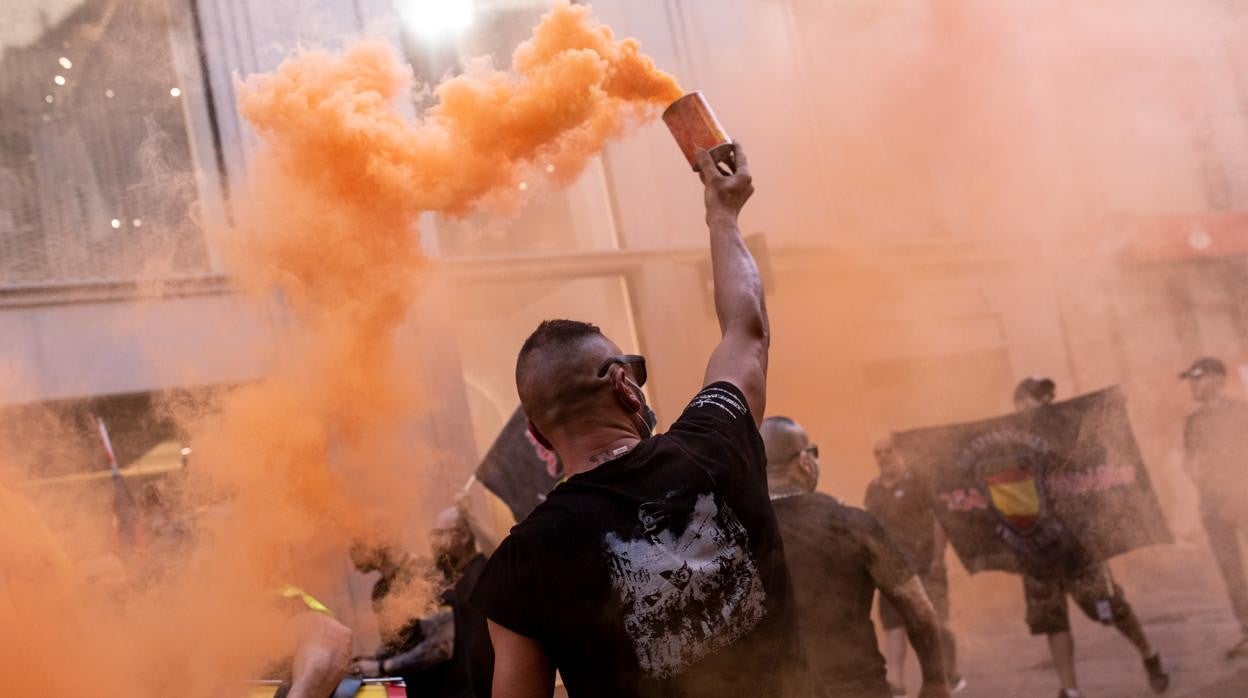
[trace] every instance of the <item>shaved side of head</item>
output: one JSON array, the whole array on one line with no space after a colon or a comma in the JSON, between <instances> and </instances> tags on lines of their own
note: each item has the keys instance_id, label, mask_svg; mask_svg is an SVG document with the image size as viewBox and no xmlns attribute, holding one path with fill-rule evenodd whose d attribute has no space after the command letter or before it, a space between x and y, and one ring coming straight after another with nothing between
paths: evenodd
<instances>
[{"instance_id":1,"label":"shaved side of head","mask_svg":"<svg viewBox=\"0 0 1248 698\"><path fill-rule=\"evenodd\" d=\"M772 416L763 420L760 430L765 446L768 472L775 476L797 469L796 455L809 444L809 439L804 429L792 419L784 416Z\"/></svg>"},{"instance_id":2,"label":"shaved side of head","mask_svg":"<svg viewBox=\"0 0 1248 698\"><path fill-rule=\"evenodd\" d=\"M578 420L594 413L611 399L609 383L597 377L597 370L608 357L619 353L619 349L592 324L570 320L548 320L541 323L525 342L517 358L516 373L517 389L524 413L541 432L548 433L574 426Z\"/></svg>"}]
</instances>

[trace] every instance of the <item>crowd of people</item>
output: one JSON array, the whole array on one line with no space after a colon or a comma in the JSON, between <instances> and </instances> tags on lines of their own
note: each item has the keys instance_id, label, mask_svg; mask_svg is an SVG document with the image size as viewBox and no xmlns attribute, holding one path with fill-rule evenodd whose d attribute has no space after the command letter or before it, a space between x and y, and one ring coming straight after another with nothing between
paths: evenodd
<instances>
[{"instance_id":1,"label":"crowd of people","mask_svg":"<svg viewBox=\"0 0 1248 698\"><path fill-rule=\"evenodd\" d=\"M938 501L926 476L910 467L890 435L873 446L880 474L868 485L861 509L817 491L820 452L798 421L766 413L769 330L762 281L736 223L753 190L747 155L736 145L736 170L720 167L703 153L700 159L721 339L707 362L703 386L677 420L661 435L643 390L647 377L645 358L626 354L593 324L570 320L544 321L522 345L516 364L516 387L532 438L559 456L567 476L532 513L518 523L487 559L461 509L443 511L434 526L434 556L443 591L439 613L383 629L386 639L376 656L356 659L350 670L361 677L402 675L412 696L551 697L559 678L570 696L814 696L872 698L907 695L906 654L913 646L921 671L919 696L941 698L966 688L950 623L946 534L936 515ZM1205 527L1245 637L1227 655L1248 656L1248 583L1238 547L1243 481L1239 460L1248 430L1248 405L1224 396L1226 366L1206 357L1183 373L1199 406L1184 430L1188 470L1198 484ZM1062 698L1080 697L1067 597L1092 620L1116 628L1139 653L1150 690L1165 693L1170 677L1108 566L1076 546L1041 567L1020 561L1027 627L1047 639ZM359 546L352 555L359 571L380 573L372 598L378 610L391 591L422 572L414 557L391 548ZM1014 394L1015 411L1025 419L1049 419L1057 384L1039 377L1022 380ZM878 638L872 612L876 597L883 639Z\"/></svg>"},{"instance_id":2,"label":"crowd of people","mask_svg":"<svg viewBox=\"0 0 1248 698\"><path fill-rule=\"evenodd\" d=\"M881 438L873 448L880 475L869 484L860 510L818 491L818 448L795 419L766 415L766 377L770 335L759 271L741 238L736 217L753 192L748 161L738 145L735 172L700 158L721 339L708 360L702 389L665 433L655 435L656 420L643 391L647 376L644 358L625 354L593 324L569 320L544 321L523 344L516 365L517 388L533 439L560 456L567 477L501 544L488 560L465 549L446 571L448 614L415 623L375 658L358 661L354 668L365 676L401 673L414 688L429 678L403 672L439 659L462 686L419 695L550 696L558 676L572 696L716 696L723 695L876 697L906 695L906 653L912 645L921 667L920 697L947 696L966 687L950 622L946 535L935 514L937 501L924 475L910 468L890 437ZM1027 625L1033 634L1046 636L1063 698L1080 697L1067 597L1093 620L1116 628L1141 655L1146 684L1158 694L1167 690L1170 677L1106 562L1071 551L1060 564L1021 573ZM1201 488L1206 525L1240 621L1248 619L1248 586L1239 557L1233 503L1241 483L1234 461L1248 418L1248 406L1221 396L1226 367L1214 359L1201 359L1184 374L1201 406L1189 420L1185 437L1190 469ZM1057 393L1050 379L1030 378L1019 384L1013 398L1018 413L1043 420ZM375 561L356 564L382 572L375 601L404 566L381 551ZM871 610L877 596L883 643L877 636ZM1232 657L1248 653L1247 639L1231 650Z\"/></svg>"},{"instance_id":3,"label":"crowd of people","mask_svg":"<svg viewBox=\"0 0 1248 698\"><path fill-rule=\"evenodd\" d=\"M558 456L566 478L495 547L462 504L441 511L433 522L428 560L392 544L360 541L350 551L357 571L378 574L371 596L383 642L373 655L351 657L352 633L320 602L295 586L285 587L276 595L290 607L291 653L271 674L283 680L279 695L300 698L352 695L363 680L400 676L413 697L549 698L560 681L569 696L741 696L872 698L907 695L906 656L911 646L918 659L920 698L945 698L967 687L950 618L946 533L936 513L941 505L926 474L911 467L891 435L873 445L878 471L858 509L819 491L819 450L797 420L767 413L767 369L771 337L760 271L743 240L736 218L754 191L746 153L734 144L735 169L716 164L704 151L699 154L720 337L706 364L702 388L661 435L645 394L646 360L626 353L592 323L572 320L543 321L520 347L515 369L517 391L532 439ZM1248 580L1239 550L1245 482L1241 458L1248 435L1248 404L1226 397L1227 366L1207 356L1182 373L1198 406L1187 420L1184 437L1187 470L1197 484L1205 529L1244 636L1226 656L1248 657ZM1116 628L1139 653L1146 685L1157 694L1169 689L1170 676L1107 563L1074 546L1040 566L1019 560L1028 629L1046 637L1062 698L1080 698L1067 597L1094 621ZM1058 388L1051 379L1022 380L1012 397L1020 419L1050 420ZM434 612L396 618L387 605L419 583L435 588ZM877 598L882 640L871 615Z\"/></svg>"}]
</instances>

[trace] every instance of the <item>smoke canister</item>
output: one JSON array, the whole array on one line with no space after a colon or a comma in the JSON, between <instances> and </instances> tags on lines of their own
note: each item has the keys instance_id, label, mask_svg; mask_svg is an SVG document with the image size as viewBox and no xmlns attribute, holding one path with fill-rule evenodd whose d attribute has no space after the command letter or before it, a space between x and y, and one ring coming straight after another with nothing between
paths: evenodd
<instances>
[{"instance_id":1,"label":"smoke canister","mask_svg":"<svg viewBox=\"0 0 1248 698\"><path fill-rule=\"evenodd\" d=\"M696 91L685 95L674 102L663 112L663 119L690 165L697 171L696 153L700 149L706 149L717 164L731 172L735 170L735 156L732 142L701 92Z\"/></svg>"}]
</instances>

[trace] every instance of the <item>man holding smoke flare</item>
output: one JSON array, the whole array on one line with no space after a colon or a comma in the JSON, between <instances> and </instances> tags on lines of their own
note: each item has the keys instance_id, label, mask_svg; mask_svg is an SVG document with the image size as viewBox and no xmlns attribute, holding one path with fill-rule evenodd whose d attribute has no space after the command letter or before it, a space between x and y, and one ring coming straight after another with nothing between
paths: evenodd
<instances>
[{"instance_id":1,"label":"man holding smoke flare","mask_svg":"<svg viewBox=\"0 0 1248 698\"><path fill-rule=\"evenodd\" d=\"M471 599L487 615L496 656L493 691L498 698L549 697L558 669L570 696L822 696L810 674L798 635L792 591L777 524L768 496L764 446L757 427L765 408L769 330L760 275L737 226L738 214L754 190L742 147L732 145L736 168L720 169L705 150L698 152L710 239L716 311L723 336L708 361L702 389L667 433L654 435L655 418L641 389L647 377L644 357L625 354L592 324L568 320L544 321L524 343L516 363L517 389L534 437L558 454L570 476L502 542L485 569Z\"/></svg>"}]
</instances>

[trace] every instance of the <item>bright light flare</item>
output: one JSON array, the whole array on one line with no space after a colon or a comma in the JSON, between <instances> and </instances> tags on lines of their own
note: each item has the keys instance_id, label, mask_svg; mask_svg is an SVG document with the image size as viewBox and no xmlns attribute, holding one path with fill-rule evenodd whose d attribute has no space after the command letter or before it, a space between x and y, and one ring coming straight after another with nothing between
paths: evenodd
<instances>
[{"instance_id":1,"label":"bright light flare","mask_svg":"<svg viewBox=\"0 0 1248 698\"><path fill-rule=\"evenodd\" d=\"M66 85L66 80L64 76L58 74L54 76L53 80L56 85L61 86Z\"/></svg>"},{"instance_id":2,"label":"bright light flare","mask_svg":"<svg viewBox=\"0 0 1248 698\"><path fill-rule=\"evenodd\" d=\"M70 59L66 57L62 56L58 60L59 65L65 70L71 69L73 65Z\"/></svg>"},{"instance_id":3,"label":"bright light flare","mask_svg":"<svg viewBox=\"0 0 1248 698\"><path fill-rule=\"evenodd\" d=\"M406 0L400 4L399 11L406 27L413 32L426 39L435 39L458 34L467 29L474 22L474 0Z\"/></svg>"}]
</instances>

